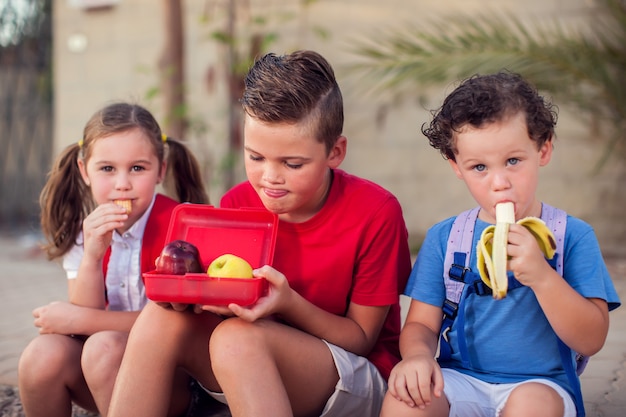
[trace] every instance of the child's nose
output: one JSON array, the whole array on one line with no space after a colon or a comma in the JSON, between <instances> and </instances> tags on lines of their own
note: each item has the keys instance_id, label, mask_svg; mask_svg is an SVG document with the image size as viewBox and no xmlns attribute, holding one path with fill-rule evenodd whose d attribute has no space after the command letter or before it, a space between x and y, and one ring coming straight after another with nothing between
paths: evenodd
<instances>
[{"instance_id":1,"label":"child's nose","mask_svg":"<svg viewBox=\"0 0 626 417\"><path fill-rule=\"evenodd\" d=\"M263 172L263 180L269 183L276 183L280 182L280 174L278 169L274 167L273 167L268 164L265 168Z\"/></svg>"},{"instance_id":2,"label":"child's nose","mask_svg":"<svg viewBox=\"0 0 626 417\"><path fill-rule=\"evenodd\" d=\"M131 183L129 175L126 173L120 173L120 174L116 176L116 189L123 190L130 189L131 187Z\"/></svg>"},{"instance_id":3,"label":"child's nose","mask_svg":"<svg viewBox=\"0 0 626 417\"><path fill-rule=\"evenodd\" d=\"M505 172L501 171L494 173L492 180L492 186L494 190L499 190L506 189L510 188L510 182Z\"/></svg>"}]
</instances>

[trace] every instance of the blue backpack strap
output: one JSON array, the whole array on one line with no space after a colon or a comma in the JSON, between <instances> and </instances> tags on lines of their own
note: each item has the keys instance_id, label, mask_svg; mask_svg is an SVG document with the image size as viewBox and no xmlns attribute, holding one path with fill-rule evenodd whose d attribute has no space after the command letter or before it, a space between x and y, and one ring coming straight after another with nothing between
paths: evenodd
<instances>
[{"instance_id":1,"label":"blue backpack strap","mask_svg":"<svg viewBox=\"0 0 626 417\"><path fill-rule=\"evenodd\" d=\"M463 365L470 368L469 350L467 346L464 329L465 323L465 315L464 302L470 294L485 295L491 295L491 289L481 280L480 276L469 267L470 254L473 249L473 238L476 220L481 209L477 207L470 210L465 211L457 216L454 221L449 235L444 264L444 279L446 290L446 299L443 306L444 315L440 335L440 346L439 361L444 362L450 360L452 352L447 337L447 333L455 320L457 321L459 351ZM522 285L513 278L509 283L509 288L515 288Z\"/></svg>"},{"instance_id":2,"label":"blue backpack strap","mask_svg":"<svg viewBox=\"0 0 626 417\"><path fill-rule=\"evenodd\" d=\"M468 269L469 258L472 246L473 233L479 210L479 206L473 209L465 211L457 216L454 221L448 238L447 247L444 263L444 279L446 290L446 298L457 304L460 300L464 285L463 281L465 273Z\"/></svg>"},{"instance_id":3,"label":"blue backpack strap","mask_svg":"<svg viewBox=\"0 0 626 417\"><path fill-rule=\"evenodd\" d=\"M545 203L542 203L542 209L541 218L553 233L556 240L556 254L551 263L555 270L562 276L563 274L563 257L565 234L567 219L567 213L560 209L551 206Z\"/></svg>"},{"instance_id":4,"label":"blue backpack strap","mask_svg":"<svg viewBox=\"0 0 626 417\"><path fill-rule=\"evenodd\" d=\"M584 370L589 359L589 357L576 353L573 355L572 351L565 343L558 339L559 350L564 368L571 388L575 395L575 402L578 417L584 417L585 413L581 386L579 376ZM541 218L554 234L556 241L556 253L551 264L560 275L563 276L565 231L567 220L567 212L544 203L543 202Z\"/></svg>"},{"instance_id":5,"label":"blue backpack strap","mask_svg":"<svg viewBox=\"0 0 626 417\"><path fill-rule=\"evenodd\" d=\"M447 247L444 262L443 277L446 290L446 299L442 307L444 315L440 333L440 349L439 360L444 361L449 360L451 356L451 349L446 336L447 332L450 328L456 318L459 305L465 286L465 275L470 269L468 266L472 247L473 235L475 224L480 208L478 207L465 211L457 216L454 221L448 238Z\"/></svg>"}]
</instances>

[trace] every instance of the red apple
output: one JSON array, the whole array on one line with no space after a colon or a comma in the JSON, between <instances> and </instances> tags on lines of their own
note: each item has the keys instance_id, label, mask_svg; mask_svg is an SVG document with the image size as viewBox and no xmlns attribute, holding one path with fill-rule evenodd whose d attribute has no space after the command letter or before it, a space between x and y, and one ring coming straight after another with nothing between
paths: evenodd
<instances>
[{"instance_id":1,"label":"red apple","mask_svg":"<svg viewBox=\"0 0 626 417\"><path fill-rule=\"evenodd\" d=\"M192 244L183 240L176 240L167 244L163 249L160 255L155 261L156 271L163 274L182 275L188 272L194 273L203 272L203 268L201 264L198 249Z\"/></svg>"}]
</instances>

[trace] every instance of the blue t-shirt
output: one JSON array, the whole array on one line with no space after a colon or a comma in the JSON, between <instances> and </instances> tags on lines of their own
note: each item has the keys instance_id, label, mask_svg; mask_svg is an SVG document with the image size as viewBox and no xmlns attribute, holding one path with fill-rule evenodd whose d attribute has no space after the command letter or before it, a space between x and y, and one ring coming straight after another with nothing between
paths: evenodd
<instances>
[{"instance_id":1,"label":"blue t-shirt","mask_svg":"<svg viewBox=\"0 0 626 417\"><path fill-rule=\"evenodd\" d=\"M469 295L465 302L465 335L470 361L469 368L462 364L458 346L457 320L453 325L448 335L452 351L451 360L443 365L491 383L506 383L517 382L533 378L546 378L554 381L572 393L560 356L557 338L531 289L524 286L510 291L503 300L496 300L491 296ZM607 301L610 310L618 307L620 302L603 259L597 239L591 226L579 219L568 215L565 235L563 277L574 289L586 298L598 298ZM405 291L405 295L422 302L441 307L446 297L443 272L447 241L455 217L440 222L429 229L422 245ZM469 267L476 272L476 245L482 232L489 224L477 218L474 232Z\"/></svg>"}]
</instances>

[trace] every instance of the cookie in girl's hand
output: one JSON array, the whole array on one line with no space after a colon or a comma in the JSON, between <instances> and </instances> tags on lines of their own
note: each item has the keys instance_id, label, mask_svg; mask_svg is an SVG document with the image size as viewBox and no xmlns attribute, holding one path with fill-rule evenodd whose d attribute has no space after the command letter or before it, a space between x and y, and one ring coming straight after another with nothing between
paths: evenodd
<instances>
[{"instance_id":1,"label":"cookie in girl's hand","mask_svg":"<svg viewBox=\"0 0 626 417\"><path fill-rule=\"evenodd\" d=\"M112 201L117 205L124 208L126 211L126 215L130 215L132 211L132 204L131 200L127 199L120 199Z\"/></svg>"}]
</instances>

